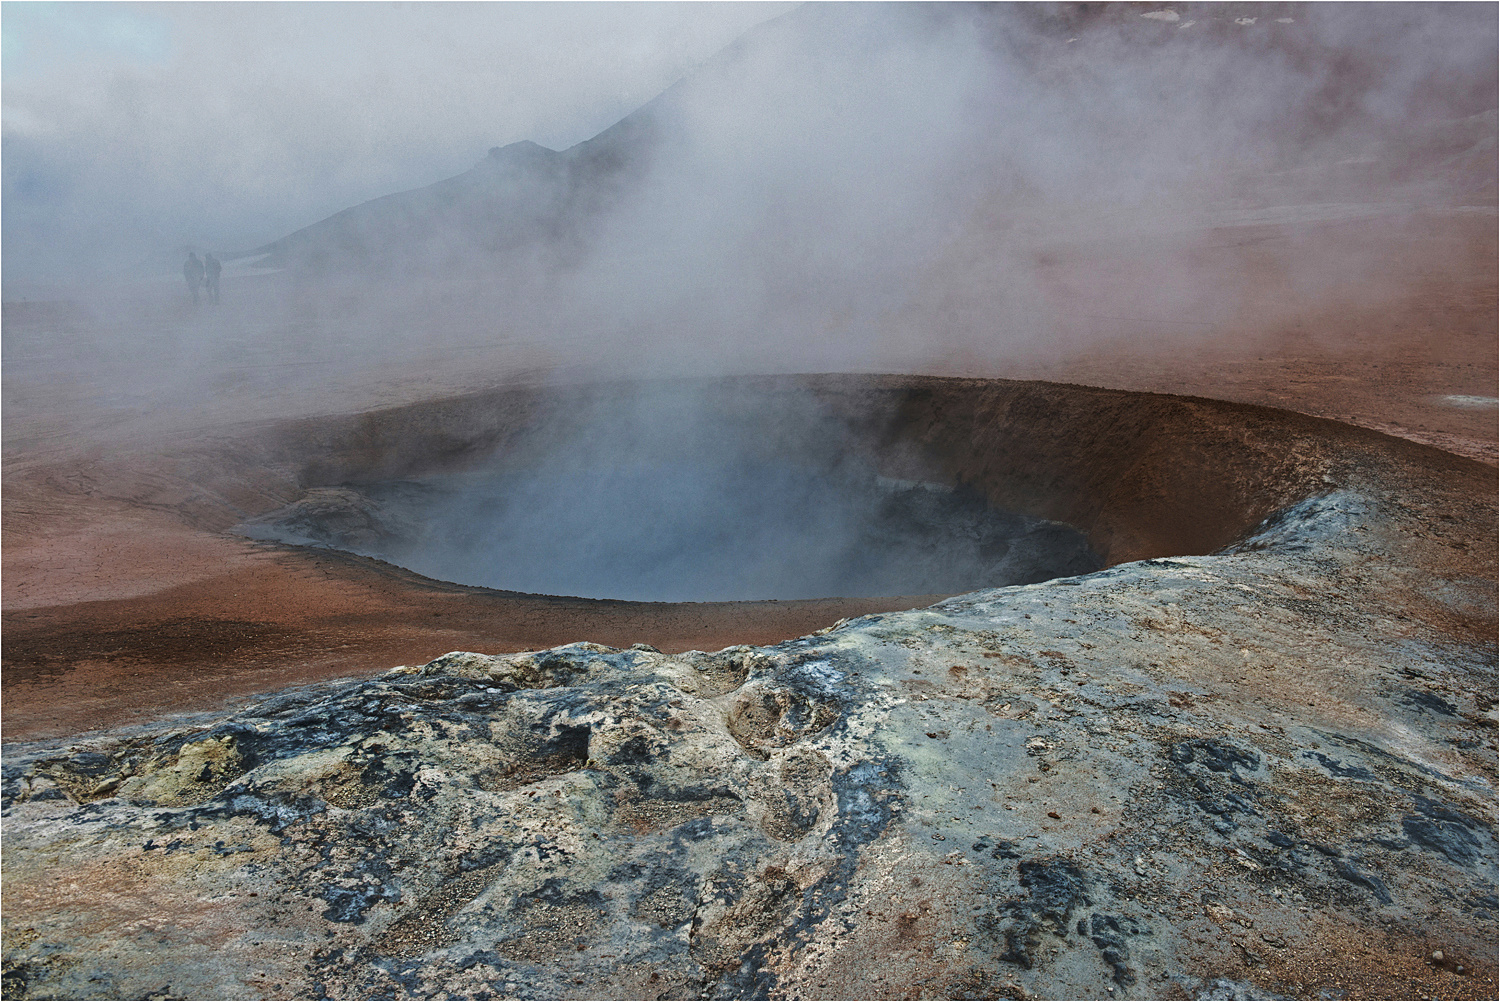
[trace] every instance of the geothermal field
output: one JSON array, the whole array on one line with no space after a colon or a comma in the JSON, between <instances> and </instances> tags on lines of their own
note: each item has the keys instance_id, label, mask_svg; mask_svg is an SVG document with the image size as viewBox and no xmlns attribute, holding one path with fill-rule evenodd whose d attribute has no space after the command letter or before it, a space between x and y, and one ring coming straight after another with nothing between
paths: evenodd
<instances>
[{"instance_id":1,"label":"geothermal field","mask_svg":"<svg viewBox=\"0 0 1500 1002\"><path fill-rule=\"evenodd\" d=\"M1481 999L1497 997L1497 27L1495 4L559 5L7 5L3 411L3 997L8 998L532 998Z\"/></svg>"}]
</instances>

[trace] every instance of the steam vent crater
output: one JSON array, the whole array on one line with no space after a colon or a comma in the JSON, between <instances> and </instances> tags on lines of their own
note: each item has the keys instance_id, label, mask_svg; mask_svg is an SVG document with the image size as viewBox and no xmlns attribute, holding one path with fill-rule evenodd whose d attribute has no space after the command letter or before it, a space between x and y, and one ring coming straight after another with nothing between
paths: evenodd
<instances>
[{"instance_id":1,"label":"steam vent crater","mask_svg":"<svg viewBox=\"0 0 1500 1002\"><path fill-rule=\"evenodd\" d=\"M437 581L519 593L667 603L948 595L1085 574L1122 561L1214 551L1237 540L1275 510L1301 500L1320 485L1322 460L1272 444L1305 419L1253 407L1046 383L853 375L663 380L516 388L350 415L282 422L256 435L267 466L290 478L290 503L253 514L233 531L272 544L340 550L392 564ZM1271 434L1265 442L1243 432L1247 424Z\"/></svg>"},{"instance_id":2,"label":"steam vent crater","mask_svg":"<svg viewBox=\"0 0 1500 1002\"><path fill-rule=\"evenodd\" d=\"M392 563L433 579L508 591L648 602L721 601L953 594L1087 573L1103 566L1083 531L1065 523L998 507L977 486L903 435L898 415L854 415L792 385L749 382L713 386L641 384L581 392L593 405L562 415L558 401L535 401L536 412L490 448L477 441L433 465L424 464L392 477L357 469L342 483L311 488L297 501L241 526L254 539L342 550Z\"/></svg>"}]
</instances>

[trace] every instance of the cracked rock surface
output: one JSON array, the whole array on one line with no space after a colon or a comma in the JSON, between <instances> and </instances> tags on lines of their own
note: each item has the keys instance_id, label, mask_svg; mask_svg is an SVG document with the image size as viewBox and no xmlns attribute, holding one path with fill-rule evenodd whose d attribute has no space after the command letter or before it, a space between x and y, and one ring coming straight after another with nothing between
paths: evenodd
<instances>
[{"instance_id":1,"label":"cracked rock surface","mask_svg":"<svg viewBox=\"0 0 1500 1002\"><path fill-rule=\"evenodd\" d=\"M925 609L863 617L781 645L676 655L584 643L503 657L459 652L371 679L286 690L243 712L104 733L64 744L8 745L4 773L4 994L14 998L793 997L1494 997L1496 929L1495 644L1480 631L1443 625L1494 621L1494 583L1462 562L1396 560L1434 542L1432 507L1351 484L1283 509L1240 542L1214 555L1138 561L1080 577L973 593Z\"/></svg>"}]
</instances>

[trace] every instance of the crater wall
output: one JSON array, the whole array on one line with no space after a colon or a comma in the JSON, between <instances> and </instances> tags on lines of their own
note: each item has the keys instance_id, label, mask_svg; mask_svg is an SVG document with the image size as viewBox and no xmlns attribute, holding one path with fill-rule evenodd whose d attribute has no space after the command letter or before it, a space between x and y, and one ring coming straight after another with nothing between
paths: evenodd
<instances>
[{"instance_id":1,"label":"crater wall","mask_svg":"<svg viewBox=\"0 0 1500 1002\"><path fill-rule=\"evenodd\" d=\"M1211 552L1236 540L1267 515L1310 494L1351 463L1387 464L1398 455L1479 485L1494 475L1480 464L1372 431L1269 408L1189 397L1138 393L1043 382L926 377L840 375L586 385L577 387L511 389L351 415L286 422L263 432L271 461L289 470L303 489L464 469L502 450L544 450L579 430L583 403L592 415L647 397L687 394L741 420L774 424L795 402L811 401L849 434L848 440L892 476L976 487L998 508L1079 526L1109 564L1169 555Z\"/></svg>"}]
</instances>

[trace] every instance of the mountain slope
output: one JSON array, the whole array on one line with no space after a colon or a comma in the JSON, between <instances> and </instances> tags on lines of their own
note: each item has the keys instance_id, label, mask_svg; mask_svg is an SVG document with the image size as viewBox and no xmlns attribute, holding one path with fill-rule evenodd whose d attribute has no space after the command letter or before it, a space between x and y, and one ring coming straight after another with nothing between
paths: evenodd
<instances>
[{"instance_id":1,"label":"mountain slope","mask_svg":"<svg viewBox=\"0 0 1500 1002\"><path fill-rule=\"evenodd\" d=\"M839 274L811 277L816 264L915 246L915 231L967 225L966 199L999 197L1009 208L1130 205L1168 193L1176 205L1190 192L1196 208L1410 199L1417 181L1424 201L1493 202L1495 59L1459 43L1494 20L1492 11L1233 3L1150 6L808 5L761 25L611 128L560 153L525 141L498 148L471 170L433 185L364 202L256 250L266 265L314 271L443 272L534 258L543 265L578 259L610 213L628 202L637 214L621 222L629 236L608 260L663 254L670 280L726 247L762 249L722 258L717 273L752 274L762 251L825 290Z\"/></svg>"},{"instance_id":2,"label":"mountain slope","mask_svg":"<svg viewBox=\"0 0 1500 1002\"><path fill-rule=\"evenodd\" d=\"M263 266L318 271L414 269L441 271L463 266L465 259L511 253L529 246L564 246L578 235L581 222L609 201L612 193L629 178L632 165L641 165L650 134L649 115L628 118L592 139L559 153L527 140L491 150L486 158L467 172L426 187L384 196L344 210L249 253Z\"/></svg>"}]
</instances>

